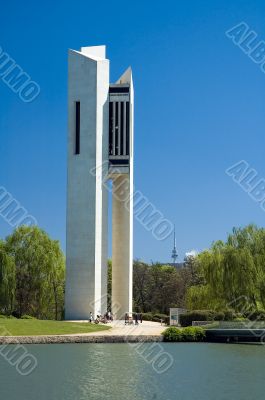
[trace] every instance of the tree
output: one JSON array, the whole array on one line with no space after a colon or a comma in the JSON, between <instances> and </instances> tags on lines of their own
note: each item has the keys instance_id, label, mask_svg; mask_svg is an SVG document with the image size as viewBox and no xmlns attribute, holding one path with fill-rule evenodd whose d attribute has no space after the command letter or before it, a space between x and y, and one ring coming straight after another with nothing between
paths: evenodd
<instances>
[{"instance_id":1,"label":"tree","mask_svg":"<svg viewBox=\"0 0 265 400\"><path fill-rule=\"evenodd\" d=\"M150 273L148 265L138 260L134 261L133 286L134 296L134 302L135 308L142 312L146 312L150 310L149 297L150 299Z\"/></svg>"},{"instance_id":2,"label":"tree","mask_svg":"<svg viewBox=\"0 0 265 400\"><path fill-rule=\"evenodd\" d=\"M199 303L202 308L225 309L233 309L238 312L244 312L256 310L260 304L265 305L265 287L264 283L265 273L265 233L264 229L259 229L254 225L250 225L244 228L234 228L232 232L228 237L226 242L218 241L213 244L210 249L199 254L197 258L197 266L203 282L188 289L187 294L187 303L190 308L198 308Z\"/></svg>"},{"instance_id":3,"label":"tree","mask_svg":"<svg viewBox=\"0 0 265 400\"><path fill-rule=\"evenodd\" d=\"M6 251L6 247L4 242L0 241L0 304L1 312L8 314L11 314L13 310L15 302L16 275L15 263L13 257L9 256Z\"/></svg>"},{"instance_id":4,"label":"tree","mask_svg":"<svg viewBox=\"0 0 265 400\"><path fill-rule=\"evenodd\" d=\"M63 312L64 291L65 269L65 263L64 256L57 241L52 240L44 231L35 226L31 227L21 226L14 231L6 240L6 250L9 255L14 260L16 271L16 311L18 315L29 314L39 318L59 318Z\"/></svg>"},{"instance_id":5,"label":"tree","mask_svg":"<svg viewBox=\"0 0 265 400\"><path fill-rule=\"evenodd\" d=\"M168 314L170 307L183 307L185 296L185 287L190 275L186 275L172 266L164 265L159 263L155 263L150 265L137 260L134 263L133 285L134 295L134 309L143 312L163 313Z\"/></svg>"}]
</instances>

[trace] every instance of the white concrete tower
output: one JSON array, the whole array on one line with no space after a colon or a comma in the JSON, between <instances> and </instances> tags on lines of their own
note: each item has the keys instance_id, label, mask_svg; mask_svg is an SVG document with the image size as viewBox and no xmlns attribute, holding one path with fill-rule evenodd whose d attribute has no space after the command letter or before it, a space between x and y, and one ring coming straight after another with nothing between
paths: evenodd
<instances>
[{"instance_id":1,"label":"white concrete tower","mask_svg":"<svg viewBox=\"0 0 265 400\"><path fill-rule=\"evenodd\" d=\"M67 196L67 226L65 319L88 319L89 313L97 314L106 312L107 296L108 189L107 180L113 179L113 212L112 225L113 245L112 308L116 318L120 318L126 312L132 312L132 220L133 182L133 87L131 69L127 70L115 85L109 85L109 62L105 57L105 46L84 47L79 51L69 50L68 97L68 165Z\"/></svg>"},{"instance_id":2,"label":"white concrete tower","mask_svg":"<svg viewBox=\"0 0 265 400\"><path fill-rule=\"evenodd\" d=\"M106 295L107 287L106 283L107 259L107 212L107 197L105 188L102 181L102 171L101 166L108 157L108 125L109 61L105 59L105 46L81 48L80 52L69 50L68 93L68 172L67 205L67 243L66 256L67 260L66 281L65 315L66 319L88 319L90 311L94 314L106 311L102 308L100 299ZM95 174L90 173L94 168Z\"/></svg>"}]
</instances>

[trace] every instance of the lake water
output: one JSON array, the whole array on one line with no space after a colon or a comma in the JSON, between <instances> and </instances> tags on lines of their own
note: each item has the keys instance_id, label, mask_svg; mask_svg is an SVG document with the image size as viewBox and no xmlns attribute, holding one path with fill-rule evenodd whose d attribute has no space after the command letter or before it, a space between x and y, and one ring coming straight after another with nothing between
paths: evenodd
<instances>
[{"instance_id":1,"label":"lake water","mask_svg":"<svg viewBox=\"0 0 265 400\"><path fill-rule=\"evenodd\" d=\"M98 399L115 400L152 400L265 400L265 347L253 345L197 344L170 344L164 343L162 348L173 357L173 364L166 372L159 374L154 370L151 362L142 356L130 344L76 344L54 345L26 345L26 349L38 359L38 367L28 376L22 376L0 355L0 398L4 400L72 400ZM142 350L146 349L151 344L145 344Z\"/></svg>"}]
</instances>

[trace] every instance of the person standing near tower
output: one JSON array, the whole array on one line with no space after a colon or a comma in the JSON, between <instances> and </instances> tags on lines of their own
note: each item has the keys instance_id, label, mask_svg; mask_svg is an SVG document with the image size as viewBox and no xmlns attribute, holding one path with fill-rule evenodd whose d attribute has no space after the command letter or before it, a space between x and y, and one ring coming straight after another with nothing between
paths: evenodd
<instances>
[{"instance_id":1,"label":"person standing near tower","mask_svg":"<svg viewBox=\"0 0 265 400\"><path fill-rule=\"evenodd\" d=\"M93 316L92 312L90 312L89 319L90 323L92 323L94 319Z\"/></svg>"}]
</instances>

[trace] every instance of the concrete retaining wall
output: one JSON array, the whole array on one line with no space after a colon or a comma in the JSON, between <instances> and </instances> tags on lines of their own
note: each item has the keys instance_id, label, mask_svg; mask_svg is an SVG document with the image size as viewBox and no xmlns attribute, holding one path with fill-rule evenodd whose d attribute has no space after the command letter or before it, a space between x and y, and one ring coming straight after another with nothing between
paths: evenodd
<instances>
[{"instance_id":1,"label":"concrete retaining wall","mask_svg":"<svg viewBox=\"0 0 265 400\"><path fill-rule=\"evenodd\" d=\"M49 336L0 336L0 344L53 344L76 343L126 343L149 342L159 342L163 341L163 337L160 335L141 335L135 336L131 335L127 336L110 336L112 335L104 336L95 336L61 335L53 335Z\"/></svg>"}]
</instances>

